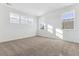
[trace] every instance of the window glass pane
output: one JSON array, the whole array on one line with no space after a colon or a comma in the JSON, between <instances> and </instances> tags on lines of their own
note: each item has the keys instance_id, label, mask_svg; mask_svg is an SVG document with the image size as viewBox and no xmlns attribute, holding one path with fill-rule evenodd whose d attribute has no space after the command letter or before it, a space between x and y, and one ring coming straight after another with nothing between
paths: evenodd
<instances>
[{"instance_id":1,"label":"window glass pane","mask_svg":"<svg viewBox=\"0 0 79 59\"><path fill-rule=\"evenodd\" d=\"M10 13L10 17L13 18L19 18L19 15L15 13Z\"/></svg>"},{"instance_id":2,"label":"window glass pane","mask_svg":"<svg viewBox=\"0 0 79 59\"><path fill-rule=\"evenodd\" d=\"M10 21L10 23L15 23L19 24L19 19L13 18L11 18Z\"/></svg>"},{"instance_id":3,"label":"window glass pane","mask_svg":"<svg viewBox=\"0 0 79 59\"><path fill-rule=\"evenodd\" d=\"M15 13L10 13L10 23L15 23L19 24L19 15Z\"/></svg>"},{"instance_id":4,"label":"window glass pane","mask_svg":"<svg viewBox=\"0 0 79 59\"><path fill-rule=\"evenodd\" d=\"M33 18L31 17L30 16L27 20L28 23L31 24L33 23Z\"/></svg>"},{"instance_id":5,"label":"window glass pane","mask_svg":"<svg viewBox=\"0 0 79 59\"><path fill-rule=\"evenodd\" d=\"M23 16L21 16L21 24L27 24L27 17Z\"/></svg>"},{"instance_id":6,"label":"window glass pane","mask_svg":"<svg viewBox=\"0 0 79 59\"><path fill-rule=\"evenodd\" d=\"M75 11L73 11L75 10L64 13L63 18L63 29L74 29L74 23L75 15Z\"/></svg>"},{"instance_id":7,"label":"window glass pane","mask_svg":"<svg viewBox=\"0 0 79 59\"><path fill-rule=\"evenodd\" d=\"M65 20L69 20L70 19L75 18L75 15L74 11L72 11L64 13L63 18Z\"/></svg>"}]
</instances>

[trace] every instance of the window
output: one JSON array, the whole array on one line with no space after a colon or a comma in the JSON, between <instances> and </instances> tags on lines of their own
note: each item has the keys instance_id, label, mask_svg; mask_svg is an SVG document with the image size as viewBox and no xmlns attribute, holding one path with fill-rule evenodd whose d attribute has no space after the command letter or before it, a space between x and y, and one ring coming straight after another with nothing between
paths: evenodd
<instances>
[{"instance_id":1,"label":"window","mask_svg":"<svg viewBox=\"0 0 79 59\"><path fill-rule=\"evenodd\" d=\"M67 21L63 22L63 29L73 29L74 27L74 21Z\"/></svg>"},{"instance_id":2,"label":"window","mask_svg":"<svg viewBox=\"0 0 79 59\"><path fill-rule=\"evenodd\" d=\"M27 21L30 25L31 24L33 23L33 18L32 17L28 17Z\"/></svg>"},{"instance_id":3,"label":"window","mask_svg":"<svg viewBox=\"0 0 79 59\"><path fill-rule=\"evenodd\" d=\"M23 16L21 16L21 24L27 24L27 17Z\"/></svg>"},{"instance_id":4,"label":"window","mask_svg":"<svg viewBox=\"0 0 79 59\"><path fill-rule=\"evenodd\" d=\"M16 13L12 13L11 11L10 16L10 23L21 24L19 23L24 24L32 24L33 22L33 17L28 17L24 15L20 15Z\"/></svg>"},{"instance_id":5,"label":"window","mask_svg":"<svg viewBox=\"0 0 79 59\"><path fill-rule=\"evenodd\" d=\"M74 11L70 11L65 13L64 12L63 19L63 29L73 29L74 27L74 25L75 13Z\"/></svg>"},{"instance_id":6,"label":"window","mask_svg":"<svg viewBox=\"0 0 79 59\"><path fill-rule=\"evenodd\" d=\"M75 12L74 11L71 11L64 13L63 18L65 20L69 20L75 18Z\"/></svg>"},{"instance_id":7,"label":"window","mask_svg":"<svg viewBox=\"0 0 79 59\"><path fill-rule=\"evenodd\" d=\"M19 15L15 13L10 13L10 23L14 23L19 24Z\"/></svg>"}]
</instances>

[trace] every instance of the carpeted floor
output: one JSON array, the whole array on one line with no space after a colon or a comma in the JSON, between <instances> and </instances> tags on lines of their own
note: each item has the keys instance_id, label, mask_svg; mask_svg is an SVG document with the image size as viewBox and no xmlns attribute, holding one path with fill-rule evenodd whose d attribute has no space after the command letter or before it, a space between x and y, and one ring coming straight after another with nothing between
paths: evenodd
<instances>
[{"instance_id":1,"label":"carpeted floor","mask_svg":"<svg viewBox=\"0 0 79 59\"><path fill-rule=\"evenodd\" d=\"M67 42L62 40L52 39L47 38L43 37L41 37L37 36L39 37L34 37L23 39L16 40L3 43L0 43L0 56L78 56L79 54L79 44Z\"/></svg>"}]
</instances>

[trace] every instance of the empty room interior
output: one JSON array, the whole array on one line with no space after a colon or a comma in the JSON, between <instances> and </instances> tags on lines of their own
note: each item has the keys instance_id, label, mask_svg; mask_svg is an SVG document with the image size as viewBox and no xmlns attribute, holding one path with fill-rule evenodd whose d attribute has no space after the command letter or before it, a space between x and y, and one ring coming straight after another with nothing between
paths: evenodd
<instances>
[{"instance_id":1,"label":"empty room interior","mask_svg":"<svg viewBox=\"0 0 79 59\"><path fill-rule=\"evenodd\" d=\"M79 56L79 4L77 3L0 3L0 56Z\"/></svg>"}]
</instances>

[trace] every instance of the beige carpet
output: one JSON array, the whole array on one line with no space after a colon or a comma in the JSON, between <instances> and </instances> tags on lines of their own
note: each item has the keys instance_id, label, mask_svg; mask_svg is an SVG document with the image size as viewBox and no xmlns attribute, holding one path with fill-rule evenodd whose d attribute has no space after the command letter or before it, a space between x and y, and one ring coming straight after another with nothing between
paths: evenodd
<instances>
[{"instance_id":1,"label":"beige carpet","mask_svg":"<svg viewBox=\"0 0 79 59\"><path fill-rule=\"evenodd\" d=\"M64 56L62 55L68 56L70 55L73 56L77 55L75 56L79 55L79 44L67 42L63 41L64 40L51 39L43 37L30 37L32 38L21 39L7 42L3 43L0 43L0 56Z\"/></svg>"}]
</instances>

